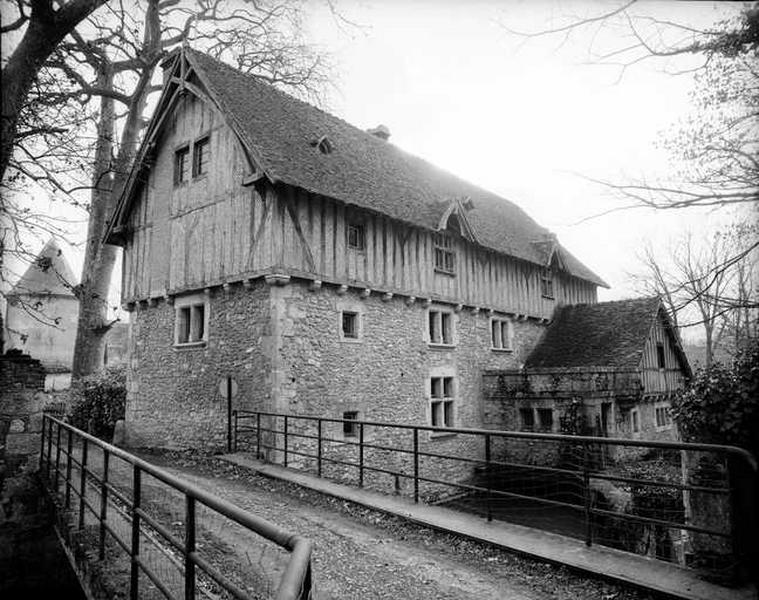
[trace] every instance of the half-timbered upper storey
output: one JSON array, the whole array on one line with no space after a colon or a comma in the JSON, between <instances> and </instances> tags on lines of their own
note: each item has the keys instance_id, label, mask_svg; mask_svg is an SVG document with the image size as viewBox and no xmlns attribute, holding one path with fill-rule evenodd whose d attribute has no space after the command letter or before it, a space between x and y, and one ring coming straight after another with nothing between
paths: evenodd
<instances>
[{"instance_id":1,"label":"half-timbered upper storey","mask_svg":"<svg viewBox=\"0 0 759 600\"><path fill-rule=\"evenodd\" d=\"M166 59L164 89L126 188L110 224L106 241L124 246L123 300L133 302L276 274L484 308L547 319L559 304L596 302L596 287L605 283L561 246L555 237L515 205L403 151L387 141L383 127L373 135L198 52L185 48Z\"/></svg>"}]
</instances>

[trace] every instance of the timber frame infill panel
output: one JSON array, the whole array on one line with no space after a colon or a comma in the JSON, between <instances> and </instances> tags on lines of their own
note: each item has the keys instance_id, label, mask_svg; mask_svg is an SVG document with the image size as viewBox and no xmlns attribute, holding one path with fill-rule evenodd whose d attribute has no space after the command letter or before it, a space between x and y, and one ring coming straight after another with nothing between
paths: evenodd
<instances>
[{"instance_id":1,"label":"timber frame infill panel","mask_svg":"<svg viewBox=\"0 0 759 600\"><path fill-rule=\"evenodd\" d=\"M596 301L596 285L563 272L554 281L554 299L542 298L540 291L541 266L482 247L456 234L449 233L456 256L456 276L436 273L434 241L439 232L392 219L383 214L278 183L275 188L277 208L271 207L276 219L273 228L275 248L273 264L293 276L309 276L316 279L399 294L438 298L448 303L494 308L498 311L550 319L556 306L561 303L576 302L592 303ZM353 221L363 224L364 249L349 248L348 229Z\"/></svg>"}]
</instances>

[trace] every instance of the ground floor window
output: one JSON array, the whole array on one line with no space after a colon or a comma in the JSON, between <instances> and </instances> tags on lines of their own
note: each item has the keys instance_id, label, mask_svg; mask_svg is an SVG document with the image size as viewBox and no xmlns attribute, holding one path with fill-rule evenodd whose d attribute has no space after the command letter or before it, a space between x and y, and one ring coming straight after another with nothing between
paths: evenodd
<instances>
[{"instance_id":1,"label":"ground floor window","mask_svg":"<svg viewBox=\"0 0 759 600\"><path fill-rule=\"evenodd\" d=\"M358 437L358 425L356 422L358 419L358 411L345 411L342 416L343 420L343 436L347 438L350 437Z\"/></svg>"},{"instance_id":2,"label":"ground floor window","mask_svg":"<svg viewBox=\"0 0 759 600\"><path fill-rule=\"evenodd\" d=\"M519 408L520 420L520 429L523 431L534 431L535 427L535 423L534 412L532 408Z\"/></svg>"},{"instance_id":3,"label":"ground floor window","mask_svg":"<svg viewBox=\"0 0 759 600\"><path fill-rule=\"evenodd\" d=\"M495 350L513 350L513 326L511 321L507 319L493 318L491 321L491 348Z\"/></svg>"},{"instance_id":4,"label":"ground floor window","mask_svg":"<svg viewBox=\"0 0 759 600\"><path fill-rule=\"evenodd\" d=\"M207 341L207 328L208 308L207 303L203 300L195 301L189 300L181 303L177 303L175 307L175 345L199 344Z\"/></svg>"},{"instance_id":5,"label":"ground floor window","mask_svg":"<svg viewBox=\"0 0 759 600\"><path fill-rule=\"evenodd\" d=\"M655 404L655 421L657 429L665 429L671 427L672 422L671 420L669 403L665 402Z\"/></svg>"},{"instance_id":6,"label":"ground floor window","mask_svg":"<svg viewBox=\"0 0 759 600\"><path fill-rule=\"evenodd\" d=\"M630 428L632 433L640 433L640 418L638 409L632 409L630 412Z\"/></svg>"},{"instance_id":7,"label":"ground floor window","mask_svg":"<svg viewBox=\"0 0 759 600\"><path fill-rule=\"evenodd\" d=\"M432 426L439 427L454 427L454 379L452 376L430 377L430 422Z\"/></svg>"}]
</instances>

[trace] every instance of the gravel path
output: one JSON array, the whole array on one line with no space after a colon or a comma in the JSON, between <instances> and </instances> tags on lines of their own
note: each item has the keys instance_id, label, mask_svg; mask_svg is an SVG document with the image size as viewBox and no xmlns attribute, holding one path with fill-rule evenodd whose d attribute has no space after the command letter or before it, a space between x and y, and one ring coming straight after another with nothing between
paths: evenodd
<instances>
[{"instance_id":1,"label":"gravel path","mask_svg":"<svg viewBox=\"0 0 759 600\"><path fill-rule=\"evenodd\" d=\"M318 599L487 599L534 600L556 599L641 600L653 598L650 594L574 574L566 569L515 556L488 546L404 522L400 519L319 494L289 483L265 478L245 469L218 460L176 453L142 454L147 459L255 514L315 541L314 574ZM263 587L270 592L275 588L286 558L277 549L244 536L213 515L203 515L204 543L225 557L227 569L240 570L240 579L245 580L245 571L272 571L272 577ZM178 509L169 498L161 498L163 508L173 513Z\"/></svg>"}]
</instances>

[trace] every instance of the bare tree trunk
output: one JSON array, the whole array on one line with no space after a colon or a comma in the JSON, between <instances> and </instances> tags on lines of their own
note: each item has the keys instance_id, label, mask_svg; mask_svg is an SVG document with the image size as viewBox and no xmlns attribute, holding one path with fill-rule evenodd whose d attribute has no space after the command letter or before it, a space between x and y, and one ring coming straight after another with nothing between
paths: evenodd
<instances>
[{"instance_id":1,"label":"bare tree trunk","mask_svg":"<svg viewBox=\"0 0 759 600\"><path fill-rule=\"evenodd\" d=\"M711 322L704 322L706 340L705 347L705 366L707 369L711 367L713 360L713 351L712 328L713 326Z\"/></svg>"},{"instance_id":2,"label":"bare tree trunk","mask_svg":"<svg viewBox=\"0 0 759 600\"><path fill-rule=\"evenodd\" d=\"M91 200L87 239L81 282L77 289L79 301L79 316L72 368L72 381L102 368L104 359L105 337L110 327L107 321L107 301L111 277L117 254L117 247L101 243L112 208L113 175L111 162L115 120L114 99L102 96L97 133L97 142L93 172L93 187ZM108 64L104 63L98 75L98 86L111 87L113 83L113 74Z\"/></svg>"}]
</instances>

